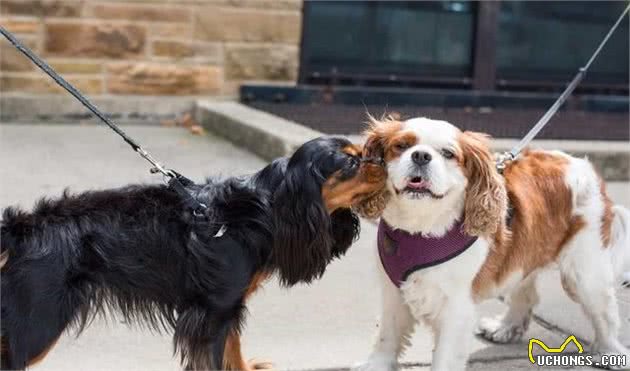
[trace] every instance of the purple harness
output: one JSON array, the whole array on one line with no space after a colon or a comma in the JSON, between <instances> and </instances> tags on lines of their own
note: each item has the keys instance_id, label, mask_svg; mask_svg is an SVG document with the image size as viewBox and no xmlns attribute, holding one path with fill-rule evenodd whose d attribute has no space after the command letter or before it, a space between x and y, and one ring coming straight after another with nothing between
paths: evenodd
<instances>
[{"instance_id":1,"label":"purple harness","mask_svg":"<svg viewBox=\"0 0 630 371\"><path fill-rule=\"evenodd\" d=\"M444 236L437 238L425 237L420 234L413 235L401 230L394 230L381 218L378 229L377 243L381 262L385 271L393 283L398 287L415 271L443 263L454 258L464 252L476 241L477 237L465 234L462 229L462 222L457 222Z\"/></svg>"}]
</instances>

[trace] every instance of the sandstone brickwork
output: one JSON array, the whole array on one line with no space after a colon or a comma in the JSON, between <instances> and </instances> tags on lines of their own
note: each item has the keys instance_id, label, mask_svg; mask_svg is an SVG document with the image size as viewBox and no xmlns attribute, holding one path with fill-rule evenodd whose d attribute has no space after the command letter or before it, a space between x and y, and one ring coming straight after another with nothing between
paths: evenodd
<instances>
[{"instance_id":1,"label":"sandstone brickwork","mask_svg":"<svg viewBox=\"0 0 630 371\"><path fill-rule=\"evenodd\" d=\"M0 0L0 24L14 33L81 90L92 95L234 95L240 84L247 80L294 82L297 76L301 25L302 0L34 0ZM0 93L41 94L61 94L60 90L7 42L3 38L0 42Z\"/></svg>"}]
</instances>

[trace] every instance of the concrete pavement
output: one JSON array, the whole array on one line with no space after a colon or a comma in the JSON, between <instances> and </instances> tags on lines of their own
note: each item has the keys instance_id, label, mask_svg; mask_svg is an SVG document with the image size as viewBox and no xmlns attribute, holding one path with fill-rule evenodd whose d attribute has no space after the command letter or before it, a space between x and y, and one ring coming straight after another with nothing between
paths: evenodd
<instances>
[{"instance_id":1,"label":"concrete pavement","mask_svg":"<svg viewBox=\"0 0 630 371\"><path fill-rule=\"evenodd\" d=\"M374 246L375 227L364 222L361 237L345 258L332 264L323 279L310 286L300 286L287 290L279 288L276 282L269 282L251 299L250 313L243 336L246 357L273 360L278 370L342 369L366 358L373 340L380 303ZM38 197L59 195L66 186L75 191L119 186L134 182L157 182L161 177L148 174L148 165L134 153L110 131L101 126L1 124L0 129L0 209L16 203L29 208ZM114 318L107 321L99 319L77 339L70 335L64 336L45 360L33 370L174 370L178 368L177 360L173 359L169 334L153 334L145 329L130 329ZM184 129L126 125L124 129L168 165L197 180L209 175L229 175L250 173L263 166L264 161L214 136L193 136ZM548 322L547 329L535 322L526 337L538 337L551 345L559 345L565 338L565 332L575 332L589 340L589 329L576 305L568 301L559 287L555 287L551 277L541 284L543 301L536 313ZM504 346L489 345L476 339L470 370L516 370L533 368L527 359L527 343ZM429 369L432 339L425 327L419 327L412 344L403 361L410 369L419 370ZM611 190L614 200L630 207L629 187L627 183L612 183ZM626 341L629 346L630 289L622 294ZM483 304L481 311L484 315L500 313L503 309L502 303L494 301Z\"/></svg>"}]
</instances>

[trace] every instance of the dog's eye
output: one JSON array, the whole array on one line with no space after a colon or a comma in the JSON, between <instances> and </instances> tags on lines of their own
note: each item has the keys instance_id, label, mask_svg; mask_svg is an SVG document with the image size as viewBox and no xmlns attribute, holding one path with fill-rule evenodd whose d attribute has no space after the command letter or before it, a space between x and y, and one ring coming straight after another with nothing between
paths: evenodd
<instances>
[{"instance_id":1,"label":"dog's eye","mask_svg":"<svg viewBox=\"0 0 630 371\"><path fill-rule=\"evenodd\" d=\"M442 156L446 158L447 159L451 159L455 157L455 155L453 151L448 149L442 149L441 152Z\"/></svg>"},{"instance_id":2,"label":"dog's eye","mask_svg":"<svg viewBox=\"0 0 630 371\"><path fill-rule=\"evenodd\" d=\"M402 142L404 143L398 143L394 146L397 151L401 151L401 152L409 148L410 147L409 144Z\"/></svg>"}]
</instances>

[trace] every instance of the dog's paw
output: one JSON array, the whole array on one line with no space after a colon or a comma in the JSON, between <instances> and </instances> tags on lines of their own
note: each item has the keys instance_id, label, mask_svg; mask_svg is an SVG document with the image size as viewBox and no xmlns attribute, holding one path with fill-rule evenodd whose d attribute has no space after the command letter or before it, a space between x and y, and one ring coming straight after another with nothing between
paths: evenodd
<instances>
[{"instance_id":1,"label":"dog's paw","mask_svg":"<svg viewBox=\"0 0 630 371\"><path fill-rule=\"evenodd\" d=\"M274 364L268 361L262 361L254 359L253 359L248 361L248 366L250 370L264 370L273 371L274 369Z\"/></svg>"},{"instance_id":2,"label":"dog's paw","mask_svg":"<svg viewBox=\"0 0 630 371\"><path fill-rule=\"evenodd\" d=\"M373 354L367 362L354 365L351 370L354 371L398 371L398 365L396 360L386 356L374 356Z\"/></svg>"},{"instance_id":3,"label":"dog's paw","mask_svg":"<svg viewBox=\"0 0 630 371\"><path fill-rule=\"evenodd\" d=\"M518 325L505 323L499 318L491 318L485 317L480 320L476 334L489 341L496 343L503 343L501 344L518 342L523 336L526 330L526 324L522 324Z\"/></svg>"}]
</instances>

